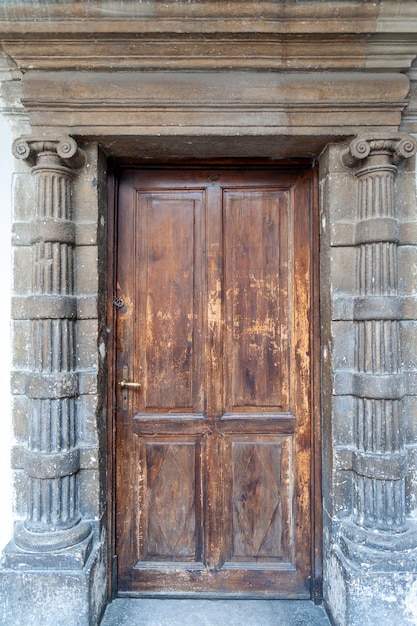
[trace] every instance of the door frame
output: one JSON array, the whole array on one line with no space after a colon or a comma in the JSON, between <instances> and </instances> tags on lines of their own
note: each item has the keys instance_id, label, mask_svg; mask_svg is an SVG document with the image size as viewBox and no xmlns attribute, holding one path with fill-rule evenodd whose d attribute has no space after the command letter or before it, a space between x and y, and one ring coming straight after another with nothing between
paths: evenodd
<instances>
[{"instance_id":1,"label":"door frame","mask_svg":"<svg viewBox=\"0 0 417 626\"><path fill-rule=\"evenodd\" d=\"M106 324L108 341L107 346L107 465L107 513L108 535L108 598L117 598L117 556L115 552L115 535L116 531L115 516L115 424L116 418L115 391L117 382L114 377L116 357L114 327L116 307L113 303L117 266L116 262L118 248L117 233L118 187L119 177L122 170L140 168L188 168L210 167L267 166L278 170L302 168L311 168L310 184L313 215L312 219L311 332L310 343L312 352L311 369L311 405L312 409L311 430L311 476L312 538L311 552L312 574L312 600L319 604L323 598L323 510L322 487L322 438L320 395L320 358L321 352L320 321L319 192L318 162L305 159L296 159L289 161L281 161L266 159L201 159L153 160L121 158L109 160L107 180L107 291Z\"/></svg>"}]
</instances>

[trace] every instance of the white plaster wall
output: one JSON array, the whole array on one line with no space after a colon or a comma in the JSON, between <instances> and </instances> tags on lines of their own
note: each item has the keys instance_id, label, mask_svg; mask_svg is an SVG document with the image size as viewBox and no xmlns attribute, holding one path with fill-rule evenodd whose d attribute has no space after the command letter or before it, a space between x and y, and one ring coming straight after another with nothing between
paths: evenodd
<instances>
[{"instance_id":1,"label":"white plaster wall","mask_svg":"<svg viewBox=\"0 0 417 626\"><path fill-rule=\"evenodd\" d=\"M11 189L13 158L11 154L11 134L8 123L0 114L0 512L0 551L10 539L12 531L10 454L11 429L10 366L10 341L9 337L10 319L11 273Z\"/></svg>"}]
</instances>

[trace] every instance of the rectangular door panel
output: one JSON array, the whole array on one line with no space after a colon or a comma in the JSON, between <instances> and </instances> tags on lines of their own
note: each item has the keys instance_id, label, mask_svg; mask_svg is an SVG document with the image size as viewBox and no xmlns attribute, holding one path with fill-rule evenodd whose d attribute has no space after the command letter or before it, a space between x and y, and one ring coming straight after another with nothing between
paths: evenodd
<instances>
[{"instance_id":1,"label":"rectangular door panel","mask_svg":"<svg viewBox=\"0 0 417 626\"><path fill-rule=\"evenodd\" d=\"M139 523L140 548L139 559L144 567L166 561L173 563L198 562L202 560L202 514L200 446L199 441L155 440L141 441L140 466L143 470L139 503L140 518ZM137 562L135 567L141 566Z\"/></svg>"},{"instance_id":2,"label":"rectangular door panel","mask_svg":"<svg viewBox=\"0 0 417 626\"><path fill-rule=\"evenodd\" d=\"M138 274L138 288L136 292L138 319L137 338L135 342L135 349L142 386L138 407L141 412L158 414L187 413L202 413L204 404L201 372L202 358L202 325L201 302L202 210L204 199L203 192L172 189L168 191L138 192L136 199L137 224L135 231L137 254L135 261Z\"/></svg>"},{"instance_id":3,"label":"rectangular door panel","mask_svg":"<svg viewBox=\"0 0 417 626\"><path fill-rule=\"evenodd\" d=\"M289 296L288 273L289 259L288 234L288 191L274 188L256 189L224 189L223 194L224 245L225 271L226 317L227 331L226 335L227 411L232 412L286 411L288 406L288 326Z\"/></svg>"},{"instance_id":4,"label":"rectangular door panel","mask_svg":"<svg viewBox=\"0 0 417 626\"><path fill-rule=\"evenodd\" d=\"M230 468L230 474L225 476L225 509L228 514L228 527L225 533L226 541L229 540L226 548L227 560L226 567L245 565L261 569L267 564L271 568L295 568L294 559L294 499L292 473L292 435L282 436L257 437L248 435L244 437L226 437L225 467Z\"/></svg>"}]
</instances>

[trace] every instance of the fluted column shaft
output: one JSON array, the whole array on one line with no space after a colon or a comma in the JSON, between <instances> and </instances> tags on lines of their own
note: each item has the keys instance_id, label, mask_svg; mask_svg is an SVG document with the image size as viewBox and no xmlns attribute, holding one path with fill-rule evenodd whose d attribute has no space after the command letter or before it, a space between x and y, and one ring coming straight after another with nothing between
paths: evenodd
<instances>
[{"instance_id":1,"label":"fluted column shaft","mask_svg":"<svg viewBox=\"0 0 417 626\"><path fill-rule=\"evenodd\" d=\"M406 530L405 479L407 472L407 453L404 445L405 431L402 414L403 380L401 366L399 323L401 316L401 299L398 292L398 224L394 194L394 183L399 162L414 155L416 150L415 143L411 138L399 136L387 139L372 138L354 140L342 157L346 166L352 167L358 180L357 195L355 304L354 309L355 341L355 366L354 379L356 448L353 455L353 467L355 491L354 522L365 530L397 533Z\"/></svg>"},{"instance_id":2,"label":"fluted column shaft","mask_svg":"<svg viewBox=\"0 0 417 626\"><path fill-rule=\"evenodd\" d=\"M28 437L24 468L27 476L27 517L23 524L16 527L15 542L24 549L34 551L56 550L78 544L91 533L90 524L80 519L77 476L80 465L80 453L77 446L76 401L78 386L76 363L75 327L76 319L76 299L74 293L74 260L75 232L73 220L71 187L75 168L83 165L85 158L73 139L69 137L56 141L17 140L13 147L15 156L34 164L31 171L36 180L35 214L32 223L32 295L20 299L20 309L31 323L31 345L29 370L26 376L26 389L29 400Z\"/></svg>"}]
</instances>

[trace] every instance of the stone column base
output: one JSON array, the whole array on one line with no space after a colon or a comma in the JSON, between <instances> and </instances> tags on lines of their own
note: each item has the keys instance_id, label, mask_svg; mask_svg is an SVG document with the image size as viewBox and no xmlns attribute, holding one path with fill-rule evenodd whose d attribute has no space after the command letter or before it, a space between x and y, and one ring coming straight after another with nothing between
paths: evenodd
<instances>
[{"instance_id":1,"label":"stone column base","mask_svg":"<svg viewBox=\"0 0 417 626\"><path fill-rule=\"evenodd\" d=\"M98 624L105 607L107 596L107 568L105 542L93 541L90 546L79 545L76 549L68 549L46 554L27 553L22 560L22 551L12 542L5 548L0 575L0 624L9 624L15 626L92 626ZM86 559L83 564L83 554Z\"/></svg>"},{"instance_id":2,"label":"stone column base","mask_svg":"<svg viewBox=\"0 0 417 626\"><path fill-rule=\"evenodd\" d=\"M375 565L371 565L372 551L367 551L362 561L352 561L343 552L340 545L333 547L326 565L326 579L325 598L335 626L356 626L417 625L417 553L417 549L400 552L389 552L386 556L390 563L388 567L381 558L381 552L377 556ZM395 560L398 567L394 568Z\"/></svg>"}]
</instances>

